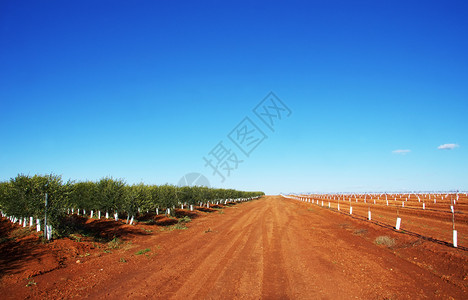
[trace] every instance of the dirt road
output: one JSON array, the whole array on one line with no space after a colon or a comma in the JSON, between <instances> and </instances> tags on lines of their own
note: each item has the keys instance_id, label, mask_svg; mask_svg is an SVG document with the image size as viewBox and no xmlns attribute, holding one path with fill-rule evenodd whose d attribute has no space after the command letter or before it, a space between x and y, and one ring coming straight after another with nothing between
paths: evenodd
<instances>
[{"instance_id":1,"label":"dirt road","mask_svg":"<svg viewBox=\"0 0 468 300\"><path fill-rule=\"evenodd\" d=\"M362 298L368 299L421 298L467 298L468 269L466 252L425 241L340 214L323 208L277 196L271 196L224 209L221 213L212 213L192 221L186 230L163 231L136 238L132 243L113 253L83 259L82 263L76 264L36 277L34 287L25 289L23 296L58 298L65 297L105 298L214 299L339 299ZM391 248L375 244L375 237L385 235L396 239L396 246ZM145 254L137 255L137 250L150 249ZM4 295L10 290L3 286Z\"/></svg>"}]
</instances>

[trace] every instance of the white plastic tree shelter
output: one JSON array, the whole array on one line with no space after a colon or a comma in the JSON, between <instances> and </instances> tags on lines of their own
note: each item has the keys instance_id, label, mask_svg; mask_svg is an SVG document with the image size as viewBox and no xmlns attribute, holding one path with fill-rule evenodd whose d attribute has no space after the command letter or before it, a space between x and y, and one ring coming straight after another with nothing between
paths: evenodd
<instances>
[{"instance_id":1,"label":"white plastic tree shelter","mask_svg":"<svg viewBox=\"0 0 468 300\"><path fill-rule=\"evenodd\" d=\"M401 218L399 217L397 217L395 229L398 230L400 230L401 222Z\"/></svg>"}]
</instances>

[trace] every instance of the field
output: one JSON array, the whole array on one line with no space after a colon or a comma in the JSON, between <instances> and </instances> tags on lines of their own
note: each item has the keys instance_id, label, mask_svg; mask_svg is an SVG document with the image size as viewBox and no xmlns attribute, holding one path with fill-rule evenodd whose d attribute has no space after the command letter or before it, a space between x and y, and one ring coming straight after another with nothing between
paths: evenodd
<instances>
[{"instance_id":1,"label":"field","mask_svg":"<svg viewBox=\"0 0 468 300\"><path fill-rule=\"evenodd\" d=\"M204 208L194 212L178 209L175 218L160 216L149 221L141 219L134 227L121 221L88 219L76 216L76 222L82 225L88 234L59 239L44 243L33 232L28 232L3 218L1 223L2 241L0 245L1 274L0 289L3 299L42 298L54 299L71 298L101 298L218 299L224 298L263 299L357 298L374 299L422 298L466 299L468 294L468 261L465 234L466 223L464 207L467 198L460 199L456 211L456 226L459 231L459 248L451 246L451 218L445 218L445 213L430 210L438 207L427 207L426 212L407 209L398 210L402 220L401 230L393 230L396 208L379 202L372 206L372 221L366 220L368 199L352 203L354 213L349 216L349 201L340 202L340 212L324 199L324 205L308 202L277 196L267 196L248 202ZM410 198L407 202L419 202ZM447 209L441 204L440 210Z\"/></svg>"},{"instance_id":2,"label":"field","mask_svg":"<svg viewBox=\"0 0 468 300\"><path fill-rule=\"evenodd\" d=\"M386 194L374 195L370 194L338 196L339 195L303 195L294 198L335 210L345 214L350 214L350 206L352 209L352 216L362 219L369 219L369 210L372 222L383 226L395 227L397 218L401 218L401 224L400 229L408 233L440 243L448 245L453 245L453 229L457 230L457 246L468 251L468 198L466 193L459 193L457 202L457 194L447 194Z\"/></svg>"}]
</instances>

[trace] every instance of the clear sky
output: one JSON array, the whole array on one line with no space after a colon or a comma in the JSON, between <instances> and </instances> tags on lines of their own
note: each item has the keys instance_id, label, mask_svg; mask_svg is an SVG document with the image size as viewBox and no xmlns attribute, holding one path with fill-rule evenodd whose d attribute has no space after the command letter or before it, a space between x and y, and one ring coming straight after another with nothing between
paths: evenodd
<instances>
[{"instance_id":1,"label":"clear sky","mask_svg":"<svg viewBox=\"0 0 468 300\"><path fill-rule=\"evenodd\" d=\"M0 1L0 180L6 180L19 174L61 174L65 180L96 180L104 176L124 179L129 183L176 184L183 175L194 171L204 174L213 186L262 191L271 194L282 192L345 192L419 190L468 190L468 1L231 1L94 1ZM264 98L272 91L282 102L276 101L277 111ZM271 129L258 116L275 122ZM258 111L268 112L275 116L255 115L254 108ZM206 166L206 158L214 167Z\"/></svg>"}]
</instances>

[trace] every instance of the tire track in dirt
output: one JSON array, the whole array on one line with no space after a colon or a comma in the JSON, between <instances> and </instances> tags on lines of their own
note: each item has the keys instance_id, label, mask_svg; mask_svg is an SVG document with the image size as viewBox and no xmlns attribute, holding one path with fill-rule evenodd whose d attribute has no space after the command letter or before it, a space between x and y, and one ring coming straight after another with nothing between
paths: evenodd
<instances>
[{"instance_id":1,"label":"tire track in dirt","mask_svg":"<svg viewBox=\"0 0 468 300\"><path fill-rule=\"evenodd\" d=\"M252 211L246 220L240 219L230 226L229 232L234 233L235 237L230 239L229 243L221 250L215 252L200 263L192 272L191 276L176 294L176 298L185 298L191 296L198 299L207 295L210 299L210 295L216 296L219 289L225 291L224 280L232 276L230 271L234 265L239 263L244 258L240 254L246 254L254 249L260 230L257 228L256 223L260 216L264 213L264 209ZM199 289L195 292L192 290L191 281L197 279L203 278L203 282L200 282ZM241 230L234 230L241 223ZM206 295L206 290L211 292Z\"/></svg>"},{"instance_id":2,"label":"tire track in dirt","mask_svg":"<svg viewBox=\"0 0 468 300\"><path fill-rule=\"evenodd\" d=\"M269 214L263 217L266 223L266 229L263 235L264 246L262 255L264 260L262 295L263 298L287 298L289 285L289 278L288 269L285 265L285 260L282 241L281 240L287 227L279 211L283 208L281 202L276 203L272 202L268 202Z\"/></svg>"}]
</instances>

